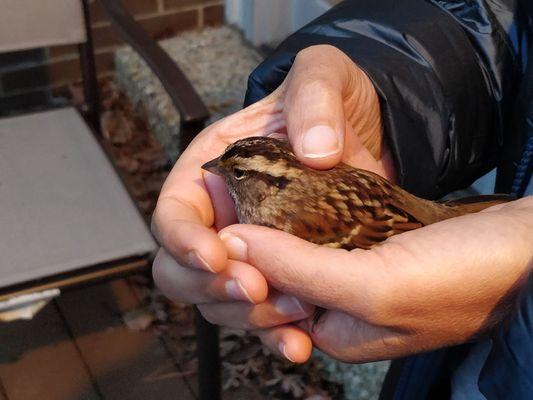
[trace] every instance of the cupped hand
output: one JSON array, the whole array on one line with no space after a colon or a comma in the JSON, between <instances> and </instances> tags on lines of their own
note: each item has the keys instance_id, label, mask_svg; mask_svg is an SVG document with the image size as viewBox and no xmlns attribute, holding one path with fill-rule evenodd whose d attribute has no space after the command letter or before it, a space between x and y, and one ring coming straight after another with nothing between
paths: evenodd
<instances>
[{"instance_id":1,"label":"cupped hand","mask_svg":"<svg viewBox=\"0 0 533 400\"><path fill-rule=\"evenodd\" d=\"M369 78L342 52L331 46L313 46L299 53L286 79L279 88L263 100L206 128L183 153L172 170L162 189L152 221L152 230L162 247L155 260L153 271L155 282L169 298L177 301L198 304L204 316L213 322L248 329L264 329L303 319L312 314L313 307L297 299L268 289L268 285L262 274L249 264L232 260L216 231L236 222L234 206L221 179L201 170L202 164L221 154L230 143L244 137L286 134L298 158L312 168L329 168L341 161L376 172L394 180L394 170L391 157L383 140L378 96ZM271 335L284 335L280 342L299 343L298 347L278 349L294 361L304 361L309 355L312 347L307 335L296 327L284 325L282 330L274 328Z\"/></svg>"},{"instance_id":2,"label":"cupped hand","mask_svg":"<svg viewBox=\"0 0 533 400\"><path fill-rule=\"evenodd\" d=\"M533 196L477 213L445 221L392 237L374 249L347 251L317 246L280 231L252 225L232 225L219 233L226 241L230 256L259 270L273 288L307 302L328 309L315 326L310 318L296 324L302 330L296 335L294 326L282 325L272 329L258 331L264 343L276 351L290 348L291 353L285 352L288 358L298 356L300 362L309 341L334 358L348 362L365 362L398 357L477 339L487 333L515 312L516 294L533 271Z\"/></svg>"}]
</instances>

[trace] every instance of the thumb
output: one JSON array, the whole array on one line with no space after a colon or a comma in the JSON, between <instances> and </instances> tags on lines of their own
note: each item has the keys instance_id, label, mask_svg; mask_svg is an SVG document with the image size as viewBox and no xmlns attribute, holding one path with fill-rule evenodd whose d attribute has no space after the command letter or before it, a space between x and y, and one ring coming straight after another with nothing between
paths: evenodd
<instances>
[{"instance_id":1,"label":"thumb","mask_svg":"<svg viewBox=\"0 0 533 400\"><path fill-rule=\"evenodd\" d=\"M314 46L300 52L297 56L285 83L286 87L284 106L284 112L289 139L297 157L304 163L313 168L326 169L332 167L341 161L343 150L346 125L343 102L343 93L346 68L343 54L338 50L330 46Z\"/></svg>"},{"instance_id":2,"label":"thumb","mask_svg":"<svg viewBox=\"0 0 533 400\"><path fill-rule=\"evenodd\" d=\"M307 302L329 309L341 310L365 318L369 313L368 307L372 304L373 290L381 287L382 265L372 252L363 250L351 252L316 245L284 232L259 226L238 224L230 226L222 230L219 234L228 251L230 258L251 264L262 273L270 285L284 293L292 295ZM354 293L357 294L358 301L354 303Z\"/></svg>"}]
</instances>

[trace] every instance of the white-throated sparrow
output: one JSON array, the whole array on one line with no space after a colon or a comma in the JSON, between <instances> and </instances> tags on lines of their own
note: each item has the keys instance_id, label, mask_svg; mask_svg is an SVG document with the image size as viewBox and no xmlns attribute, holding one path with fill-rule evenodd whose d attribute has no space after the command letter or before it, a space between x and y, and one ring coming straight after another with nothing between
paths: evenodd
<instances>
[{"instance_id":1,"label":"white-throated sparrow","mask_svg":"<svg viewBox=\"0 0 533 400\"><path fill-rule=\"evenodd\" d=\"M315 170L307 167L298 161L287 142L268 137L251 137L240 140L229 146L221 156L205 164L201 167L223 177L236 206L239 222L266 226L282 230L316 244L350 250L356 248L368 249L394 235L453 217L480 211L491 206L511 200L507 195L482 196L447 202L437 202L425 200L411 194L374 173L342 164L328 170Z\"/></svg>"}]
</instances>

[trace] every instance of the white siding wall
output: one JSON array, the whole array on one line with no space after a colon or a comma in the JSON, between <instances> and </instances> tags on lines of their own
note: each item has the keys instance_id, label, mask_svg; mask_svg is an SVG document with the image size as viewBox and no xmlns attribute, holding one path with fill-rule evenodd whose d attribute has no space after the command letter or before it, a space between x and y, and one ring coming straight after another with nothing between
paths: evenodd
<instances>
[{"instance_id":1,"label":"white siding wall","mask_svg":"<svg viewBox=\"0 0 533 400\"><path fill-rule=\"evenodd\" d=\"M290 34L310 21L323 13L331 7L329 1L325 0L226 0L226 19L229 23L238 27L242 30L247 40L257 46L265 44L271 45L278 43Z\"/></svg>"}]
</instances>

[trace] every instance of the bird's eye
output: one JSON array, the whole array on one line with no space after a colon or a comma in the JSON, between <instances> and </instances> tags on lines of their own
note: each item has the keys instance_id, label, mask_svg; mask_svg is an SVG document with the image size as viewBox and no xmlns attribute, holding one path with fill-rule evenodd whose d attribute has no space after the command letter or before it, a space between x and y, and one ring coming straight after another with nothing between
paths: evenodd
<instances>
[{"instance_id":1,"label":"bird's eye","mask_svg":"<svg viewBox=\"0 0 533 400\"><path fill-rule=\"evenodd\" d=\"M242 169L238 168L234 168L233 170L233 174L235 178L235 179L240 180L244 178L245 176L245 171Z\"/></svg>"}]
</instances>

